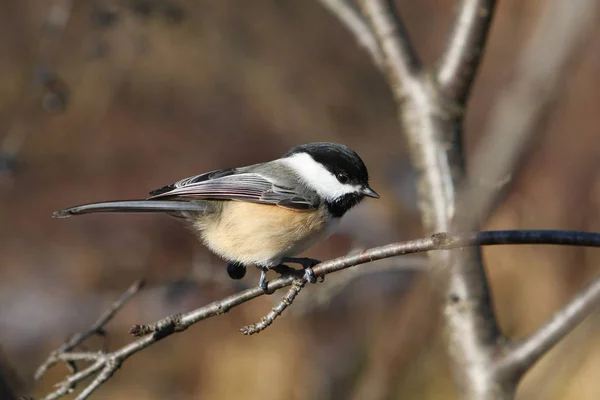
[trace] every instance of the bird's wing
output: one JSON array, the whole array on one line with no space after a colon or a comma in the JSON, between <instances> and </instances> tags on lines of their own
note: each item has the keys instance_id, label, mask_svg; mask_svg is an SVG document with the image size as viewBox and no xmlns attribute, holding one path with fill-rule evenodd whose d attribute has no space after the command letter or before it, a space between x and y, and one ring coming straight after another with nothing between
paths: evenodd
<instances>
[{"instance_id":1,"label":"bird's wing","mask_svg":"<svg viewBox=\"0 0 600 400\"><path fill-rule=\"evenodd\" d=\"M149 200L155 199L174 198L229 200L234 200L273 205L296 210L308 210L317 208L319 204L318 198L305 195L297 192L290 188L277 183L256 172L238 172L234 169L213 171L181 180L175 183L150 192Z\"/></svg>"}]
</instances>

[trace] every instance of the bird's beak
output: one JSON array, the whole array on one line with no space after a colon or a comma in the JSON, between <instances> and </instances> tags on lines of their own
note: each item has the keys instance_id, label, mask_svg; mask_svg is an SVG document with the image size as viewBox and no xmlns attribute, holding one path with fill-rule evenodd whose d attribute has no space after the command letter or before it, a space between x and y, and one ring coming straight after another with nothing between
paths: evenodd
<instances>
[{"instance_id":1,"label":"bird's beak","mask_svg":"<svg viewBox=\"0 0 600 400\"><path fill-rule=\"evenodd\" d=\"M367 186L362 189L362 192L365 196L375 198L380 198L380 197L374 190Z\"/></svg>"}]
</instances>

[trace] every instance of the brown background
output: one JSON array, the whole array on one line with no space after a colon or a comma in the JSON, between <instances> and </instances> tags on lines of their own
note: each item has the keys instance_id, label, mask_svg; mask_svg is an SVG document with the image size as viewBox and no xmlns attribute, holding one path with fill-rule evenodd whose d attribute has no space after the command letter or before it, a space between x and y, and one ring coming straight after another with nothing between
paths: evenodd
<instances>
[{"instance_id":1,"label":"brown background","mask_svg":"<svg viewBox=\"0 0 600 400\"><path fill-rule=\"evenodd\" d=\"M273 159L294 145L311 141L338 141L353 147L367 163L380 201L369 200L347 217L339 233L309 253L323 259L344 254L355 246L371 246L422 235L415 204L414 175L407 160L405 141L396 121L395 106L387 86L353 38L317 1L76 1L70 9L68 1L4 0L0 2L0 133L5 153L18 152L18 166L0 171L0 337L1 373L20 394L44 394L66 371L58 366L35 388L31 377L38 363L69 334L89 325L106 305L136 278L147 277L149 286L109 326L108 349L131 341L126 330L134 323L149 322L169 314L189 310L256 283L258 271L251 269L242 282L228 280L223 262L207 252L180 222L164 216L91 216L61 220L50 219L52 211L71 205L99 200L143 197L147 191L195 173ZM368 274L350 281L348 271L329 277L324 285L309 287L289 312L264 334L244 338L237 329L260 318L279 296L261 298L178 334L134 356L94 397L100 399L281 399L325 399L450 398L454 395L451 373L441 340L435 301L427 295L428 279L414 269L424 266L423 257L393 260L406 270ZM488 226L495 229L538 228L600 231L600 135L598 119L600 92L600 27L590 31L560 81L561 91L537 130L539 134L515 186ZM499 319L504 332L515 339L533 330L600 270L598 250L523 246L488 249L485 253ZM500 1L488 48L466 115L467 148L472 149L482 135L500 89L513 79L515 58L535 23L544 1ZM600 399L600 321L596 314L570 335L527 375L518 396L524 399ZM454 1L397 2L424 63L432 63L442 49ZM53 4L70 11L65 27L52 32L46 24Z\"/></svg>"}]
</instances>

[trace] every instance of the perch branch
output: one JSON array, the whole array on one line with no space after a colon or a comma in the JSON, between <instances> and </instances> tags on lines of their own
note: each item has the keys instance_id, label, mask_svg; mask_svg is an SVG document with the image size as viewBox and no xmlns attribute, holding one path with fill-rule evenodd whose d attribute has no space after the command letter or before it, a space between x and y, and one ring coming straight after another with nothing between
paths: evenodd
<instances>
[{"instance_id":1,"label":"perch branch","mask_svg":"<svg viewBox=\"0 0 600 400\"><path fill-rule=\"evenodd\" d=\"M416 255L398 258L381 260L370 263L369 268L352 268L345 271L343 275L330 280L319 286L319 290L314 291L310 296L305 297L300 301L295 303L295 310L296 315L303 315L313 310L323 308L332 302L335 297L339 296L342 292L356 281L379 274L416 274L428 271L430 264L429 258ZM364 250L364 248L352 250L349 254L355 254Z\"/></svg>"},{"instance_id":2,"label":"perch branch","mask_svg":"<svg viewBox=\"0 0 600 400\"><path fill-rule=\"evenodd\" d=\"M246 290L187 313L170 316L152 324L135 326L131 332L136 336L144 336L111 353L95 352L87 352L61 353L56 359L73 362L83 360L93 362L90 366L68 377L58 385L58 389L43 399L53 400L72 392L76 384L98 372L96 378L79 395L76 399L83 400L110 378L127 358L173 333L182 331L202 320L225 313L232 308L264 294L260 286ZM490 231L484 232L461 234L441 233L425 238L396 243L363 251L359 253L323 262L312 268L316 276L322 276L354 266L385 258L434 250L444 250L487 245L528 244L551 244L600 247L600 233L594 233L570 231ZM273 291L290 285L299 280L293 275L288 275L269 281L268 290ZM586 311L590 309L596 298L588 295L582 302L587 302ZM112 317L119 307L113 307L105 314ZM131 295L124 294L120 299L129 299Z\"/></svg>"}]
</instances>

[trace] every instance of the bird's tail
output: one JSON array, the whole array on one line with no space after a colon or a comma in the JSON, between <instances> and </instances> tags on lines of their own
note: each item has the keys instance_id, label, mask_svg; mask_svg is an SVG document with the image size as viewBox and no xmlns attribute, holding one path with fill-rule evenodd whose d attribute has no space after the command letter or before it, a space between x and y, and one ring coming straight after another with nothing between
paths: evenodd
<instances>
[{"instance_id":1,"label":"bird's tail","mask_svg":"<svg viewBox=\"0 0 600 400\"><path fill-rule=\"evenodd\" d=\"M124 201L113 201L80 205L62 210L53 213L53 218L64 218L75 215L94 213L140 213L163 212L170 213L201 212L203 213L211 210L211 205L205 201L170 201L166 200L162 201L152 200L126 200Z\"/></svg>"}]
</instances>

